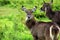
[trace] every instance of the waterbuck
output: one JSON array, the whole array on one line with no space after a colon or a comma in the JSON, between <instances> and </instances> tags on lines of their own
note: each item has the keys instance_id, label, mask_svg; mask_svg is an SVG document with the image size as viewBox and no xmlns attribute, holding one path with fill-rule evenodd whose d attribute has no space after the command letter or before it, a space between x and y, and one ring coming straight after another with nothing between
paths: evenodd
<instances>
[{"instance_id":1,"label":"waterbuck","mask_svg":"<svg viewBox=\"0 0 60 40\"><path fill-rule=\"evenodd\" d=\"M54 24L51 22L40 22L36 21L34 17L33 12L35 12L37 8L36 6L32 9L27 9L23 6L22 5L22 10L26 12L27 16L26 14L26 25L30 30L34 39L35 40L58 40L58 37L57 37L59 33L59 31L58 26Z\"/></svg>"},{"instance_id":2,"label":"waterbuck","mask_svg":"<svg viewBox=\"0 0 60 40\"><path fill-rule=\"evenodd\" d=\"M53 11L51 5L53 2L53 0L50 1L52 2L47 3L44 1L43 5L40 9L45 12L46 12L46 16L50 19L52 20L52 22L58 25L59 25L60 28L60 11L59 10L57 11Z\"/></svg>"}]
</instances>

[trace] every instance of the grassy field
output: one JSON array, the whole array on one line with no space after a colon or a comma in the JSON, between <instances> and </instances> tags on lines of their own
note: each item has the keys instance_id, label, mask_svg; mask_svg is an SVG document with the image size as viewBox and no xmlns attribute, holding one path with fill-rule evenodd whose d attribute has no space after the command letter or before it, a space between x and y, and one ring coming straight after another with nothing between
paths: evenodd
<instances>
[{"instance_id":1,"label":"grassy field","mask_svg":"<svg viewBox=\"0 0 60 40\"><path fill-rule=\"evenodd\" d=\"M38 16L35 16L36 20L39 21L50 22L52 20L50 20L46 17L44 12L40 12L40 10L39 10L43 3L43 1L41 0L19 0L21 1L17 0L7 0L9 1L5 0L7 1L1 0L0 3L0 40L33 40L33 38L30 31L25 25L25 23L26 13L21 10L21 6L24 5L27 9L30 8L28 9L35 7L33 6L37 6L38 7L36 12L34 12L34 15L43 15L43 17L42 18ZM52 5L53 10L60 10L60 0L54 0L53 4ZM49 2L49 0L44 0L47 2ZM5 4L5 2L6 2L6 3ZM59 36L59 38L60 38L60 37Z\"/></svg>"}]
</instances>

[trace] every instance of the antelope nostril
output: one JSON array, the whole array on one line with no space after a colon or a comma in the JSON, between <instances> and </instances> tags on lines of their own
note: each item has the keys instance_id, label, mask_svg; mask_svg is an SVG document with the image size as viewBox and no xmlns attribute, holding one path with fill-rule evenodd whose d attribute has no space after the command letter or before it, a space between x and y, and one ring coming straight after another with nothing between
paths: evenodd
<instances>
[{"instance_id":1,"label":"antelope nostril","mask_svg":"<svg viewBox=\"0 0 60 40\"><path fill-rule=\"evenodd\" d=\"M30 18L29 16L28 18Z\"/></svg>"}]
</instances>

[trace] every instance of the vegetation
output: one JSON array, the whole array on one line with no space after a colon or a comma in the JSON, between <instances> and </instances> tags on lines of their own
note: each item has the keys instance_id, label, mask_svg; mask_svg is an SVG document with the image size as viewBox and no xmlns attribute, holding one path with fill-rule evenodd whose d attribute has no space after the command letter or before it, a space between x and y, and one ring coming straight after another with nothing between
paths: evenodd
<instances>
[{"instance_id":1,"label":"vegetation","mask_svg":"<svg viewBox=\"0 0 60 40\"><path fill-rule=\"evenodd\" d=\"M32 7L37 6L37 9L35 13L34 14L37 21L41 21L50 22L52 20L50 20L46 17L45 13L39 10L43 3L43 1L41 0L0 0L0 40L33 40L33 38L30 31L26 26L25 23L26 13L21 10L21 6L24 5L27 9L34 8ZM54 3L52 5L52 9L55 10L60 10L60 4L59 0L54 0ZM44 1L49 2L51 0L46 0Z\"/></svg>"}]
</instances>

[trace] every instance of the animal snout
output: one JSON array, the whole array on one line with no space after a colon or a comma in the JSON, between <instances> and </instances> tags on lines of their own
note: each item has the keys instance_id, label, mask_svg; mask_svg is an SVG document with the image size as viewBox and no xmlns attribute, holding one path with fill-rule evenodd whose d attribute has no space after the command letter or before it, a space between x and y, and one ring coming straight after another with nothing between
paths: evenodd
<instances>
[{"instance_id":1,"label":"animal snout","mask_svg":"<svg viewBox=\"0 0 60 40\"><path fill-rule=\"evenodd\" d=\"M28 15L28 18L32 17L30 16L32 15Z\"/></svg>"},{"instance_id":2,"label":"animal snout","mask_svg":"<svg viewBox=\"0 0 60 40\"><path fill-rule=\"evenodd\" d=\"M30 18L29 16L28 18Z\"/></svg>"}]
</instances>

